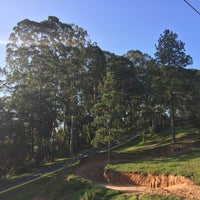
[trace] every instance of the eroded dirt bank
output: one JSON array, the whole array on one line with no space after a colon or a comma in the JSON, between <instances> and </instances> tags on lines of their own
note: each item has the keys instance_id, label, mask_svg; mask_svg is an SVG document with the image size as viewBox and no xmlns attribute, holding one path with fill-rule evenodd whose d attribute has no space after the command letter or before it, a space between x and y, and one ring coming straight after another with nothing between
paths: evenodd
<instances>
[{"instance_id":1,"label":"eroded dirt bank","mask_svg":"<svg viewBox=\"0 0 200 200\"><path fill-rule=\"evenodd\" d=\"M108 161L108 158L106 154L102 154L85 160L78 165L74 171L77 174L82 177L90 180L102 186L110 189L122 191L122 192L131 194L132 193L136 193L140 195L144 193L157 194L168 196L182 197L187 200L193 199L200 200L200 186L195 185L188 179L182 176L173 176L169 175L169 176L160 175L154 176L150 174L146 174L128 173L119 174L111 171L104 171L104 168ZM117 163L117 160L114 161Z\"/></svg>"},{"instance_id":2,"label":"eroded dirt bank","mask_svg":"<svg viewBox=\"0 0 200 200\"><path fill-rule=\"evenodd\" d=\"M138 186L144 186L152 188L168 187L171 186L183 184L192 184L192 182L188 179L183 176L164 175L160 174L159 175L155 175L148 173L135 173L121 172L110 170L105 170L104 173L104 177L107 182L115 184L128 184Z\"/></svg>"}]
</instances>

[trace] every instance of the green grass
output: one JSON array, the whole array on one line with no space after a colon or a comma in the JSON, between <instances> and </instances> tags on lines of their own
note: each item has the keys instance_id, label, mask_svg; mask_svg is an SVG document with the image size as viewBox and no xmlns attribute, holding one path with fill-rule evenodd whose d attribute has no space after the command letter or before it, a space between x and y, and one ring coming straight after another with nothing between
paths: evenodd
<instances>
[{"instance_id":1,"label":"green grass","mask_svg":"<svg viewBox=\"0 0 200 200\"><path fill-rule=\"evenodd\" d=\"M130 141L127 142L113 149L115 152L120 153L127 153L131 154L139 151L143 151L160 147L162 148L162 147L171 145L171 140L172 142L171 135L171 129L169 128L161 132L157 133L152 133L148 131L144 132L140 134ZM191 144L200 143L199 135L197 133L195 129L189 126L188 126L181 128L182 127L178 127L176 130L176 137L177 141L176 144Z\"/></svg>"},{"instance_id":2,"label":"green grass","mask_svg":"<svg viewBox=\"0 0 200 200\"><path fill-rule=\"evenodd\" d=\"M26 173L24 173L16 175L11 175L13 174L7 175L4 179L0 179L0 187L4 186L17 181L28 177L41 172L41 171L46 170L49 168L56 166L65 162L66 162L67 159L65 158L61 158L57 159L53 160L55 161L48 162L44 162L40 167L34 168L30 168L26 170L25 169Z\"/></svg>"},{"instance_id":3,"label":"green grass","mask_svg":"<svg viewBox=\"0 0 200 200\"><path fill-rule=\"evenodd\" d=\"M136 161L129 163L112 165L108 165L106 169L111 169L117 171L152 173L153 174L163 174L182 175L191 179L196 184L200 185L200 163L199 150L192 150L176 154L178 147L183 146L183 147L192 145L199 146L200 142L198 135L194 129L188 126L183 128L177 128L177 132L176 136L177 140L176 144L171 144L171 135L170 128L160 133L152 134L154 133L147 133L141 134L137 136L132 140L122 146L118 147L114 152L120 153L124 153L128 154L135 155ZM166 155L162 155L163 150ZM173 151L170 153L168 152Z\"/></svg>"},{"instance_id":4,"label":"green grass","mask_svg":"<svg viewBox=\"0 0 200 200\"><path fill-rule=\"evenodd\" d=\"M199 185L200 185L200 163L199 150L195 151L191 151L186 153L184 153L177 155L164 157L152 158L136 161L131 163L117 164L107 165L106 167L107 169L111 169L115 171L133 172L142 173L163 174L170 175L168 174L177 175L181 175L189 178L195 183Z\"/></svg>"},{"instance_id":5,"label":"green grass","mask_svg":"<svg viewBox=\"0 0 200 200\"><path fill-rule=\"evenodd\" d=\"M137 136L132 140L112 149L117 153L122 153L122 155L129 154L136 157L136 161L129 163L113 165L108 165L107 167L117 171L138 172L149 172L157 174L159 173L168 174L179 174L188 177L196 183L200 185L200 163L199 150L185 152L180 154L164 156L160 155L162 149L175 147L171 143L171 139L170 129L156 134L146 132ZM108 190L108 189L100 187L89 181L72 174L70 170L63 170L61 171L50 175L41 179L37 182L26 185L26 187L22 187L12 191L0 195L0 199L18 200L27 199L31 200L35 199L52 200L62 200L66 199L75 200L136 200L138 199L136 194L126 196L117 191ZM176 131L177 143L174 145L184 145L199 144L199 138L194 129L188 126L184 128L178 128ZM165 197L158 195L148 195L140 195L140 200L182 200L182 198ZM45 168L56 165L64 161L65 160L58 160L55 162L51 163L47 163L41 168ZM15 177L17 180L19 177Z\"/></svg>"},{"instance_id":6,"label":"green grass","mask_svg":"<svg viewBox=\"0 0 200 200\"><path fill-rule=\"evenodd\" d=\"M31 184L13 191L8 192L0 195L0 199L19 200L27 199L32 200L36 199L49 200L64 200L68 199L73 200L137 200L137 194L126 196L117 191L110 190L101 187L95 184L76 175L70 173L70 171L64 170L62 171L42 179L38 182ZM169 197L164 197L157 195L140 195L140 200L181 200L181 199Z\"/></svg>"},{"instance_id":7,"label":"green grass","mask_svg":"<svg viewBox=\"0 0 200 200\"><path fill-rule=\"evenodd\" d=\"M81 178L73 174L69 173L63 170L63 171L44 178L39 181L35 183L26 185L26 186L13 191L8 192L0 195L0 199L18 200L27 199L32 200L32 199L55 200L67 200L65 199L76 200L82 199L85 200L93 200L97 199L102 200L109 200L113 197L121 194L117 191L108 190L99 186L98 186L91 182Z\"/></svg>"}]
</instances>

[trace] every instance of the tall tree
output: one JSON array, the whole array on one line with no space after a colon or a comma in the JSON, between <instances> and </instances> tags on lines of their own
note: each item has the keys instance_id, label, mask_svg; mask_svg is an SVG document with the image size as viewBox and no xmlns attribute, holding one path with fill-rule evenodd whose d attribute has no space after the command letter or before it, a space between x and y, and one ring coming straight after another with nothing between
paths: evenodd
<instances>
[{"instance_id":1,"label":"tall tree","mask_svg":"<svg viewBox=\"0 0 200 200\"><path fill-rule=\"evenodd\" d=\"M160 81L158 80L159 72L157 65L153 59L147 54L145 54L138 50L129 50L125 55L126 59L127 57L135 67L134 73L137 81L136 82L136 86L132 93L132 106L134 107L135 111L134 117L134 121L139 127L139 125L147 128L151 125L151 126L154 130L155 124L155 108L157 104L159 97L160 96L156 94L156 90L158 89L158 84L156 84Z\"/></svg>"},{"instance_id":2,"label":"tall tree","mask_svg":"<svg viewBox=\"0 0 200 200\"><path fill-rule=\"evenodd\" d=\"M123 104L126 108L126 115L124 123L127 127L134 126L136 123L135 113L136 111L134 102L137 101L138 96L139 86L135 68L131 61L124 56L118 56L114 54L107 52L105 52L107 64L107 70L112 72L114 74L116 83L116 89L119 93L120 92L123 103Z\"/></svg>"},{"instance_id":3,"label":"tall tree","mask_svg":"<svg viewBox=\"0 0 200 200\"><path fill-rule=\"evenodd\" d=\"M175 121L176 107L175 102L179 95L180 97L180 92L182 87L180 73L180 68L186 67L188 65L192 64L192 60L191 56L187 55L185 52L185 45L182 41L178 40L178 38L177 34L167 29L167 30L164 31L163 35L161 34L159 39L158 40L158 45L156 45L156 50L155 57L157 61L158 65L162 67L163 76L162 76L164 83L164 89L168 104L168 107L171 121L172 135L172 140L173 144L176 140L175 133Z\"/></svg>"},{"instance_id":4,"label":"tall tree","mask_svg":"<svg viewBox=\"0 0 200 200\"><path fill-rule=\"evenodd\" d=\"M78 101L74 101L78 96L80 83L79 79L80 75L84 69L83 65L82 52L89 42L86 31L79 27L73 24L65 24L60 22L58 18L50 16L47 20L40 22L31 21L27 19L20 22L13 29L7 47L7 65L5 69L6 73L7 82L9 86L12 99L13 105L17 104L16 111L20 120L28 126L26 129L27 133L33 133L27 136L32 143L32 145L38 145L38 156L42 158L46 153L51 154L54 150L54 136L58 120L65 121L67 120L68 126L71 127L72 122L70 122L75 113L77 117L79 112L74 110L78 107ZM74 132L71 130L71 141L76 139L72 136ZM75 144L74 140L71 144ZM63 113L62 117L60 113Z\"/></svg>"},{"instance_id":5,"label":"tall tree","mask_svg":"<svg viewBox=\"0 0 200 200\"><path fill-rule=\"evenodd\" d=\"M91 107L96 104L99 97L100 93L98 86L102 81L105 76L106 70L106 62L104 52L95 44L91 44L85 49L84 60L84 70L85 70L81 75L80 79L81 83L80 100L79 105L81 105L82 109L82 111L79 116L81 116L81 120L82 124L82 129L80 132L81 138L79 147L80 145L81 147L81 143L84 144L90 143L94 136L94 131L92 125L93 117L91 113Z\"/></svg>"},{"instance_id":6,"label":"tall tree","mask_svg":"<svg viewBox=\"0 0 200 200\"><path fill-rule=\"evenodd\" d=\"M92 109L94 117L94 120L93 125L95 129L95 136L92 142L94 146L98 146L100 144L110 143L110 142L119 137L120 137L120 133L124 132L123 131L123 119L125 115L125 109L123 101L123 97L120 92L119 93L116 89L116 83L114 74L110 71L108 71L105 78L104 79L103 83L99 86L101 97L98 102L94 105Z\"/></svg>"},{"instance_id":7,"label":"tall tree","mask_svg":"<svg viewBox=\"0 0 200 200\"><path fill-rule=\"evenodd\" d=\"M187 99L185 106L187 110L187 118L189 117L190 121L191 119L191 124L192 124L196 127L198 131L199 137L200 139L200 86L199 88L200 82L200 71L198 70L188 70L188 76L186 80L188 84L191 89L189 90L191 91L190 95Z\"/></svg>"}]
</instances>

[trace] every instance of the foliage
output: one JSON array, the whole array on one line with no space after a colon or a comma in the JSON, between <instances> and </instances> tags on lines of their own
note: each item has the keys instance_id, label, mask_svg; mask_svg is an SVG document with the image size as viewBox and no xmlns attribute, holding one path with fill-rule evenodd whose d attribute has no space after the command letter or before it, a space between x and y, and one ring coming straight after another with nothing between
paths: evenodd
<instances>
[{"instance_id":1,"label":"foliage","mask_svg":"<svg viewBox=\"0 0 200 200\"><path fill-rule=\"evenodd\" d=\"M155 54L158 64L166 66L177 67L185 67L188 65L192 64L192 60L191 56L185 54L185 47L184 49L185 44L182 41L178 40L178 35L175 33L174 33L168 29L166 29L163 34L164 35L161 34L159 39L158 40L158 45L156 45L156 49L157 51Z\"/></svg>"},{"instance_id":2,"label":"foliage","mask_svg":"<svg viewBox=\"0 0 200 200\"><path fill-rule=\"evenodd\" d=\"M182 41L178 40L178 38L177 34L167 29L163 32L163 36L161 33L159 40L158 38L158 45L156 45L156 51L155 55L158 65L162 66L162 70L163 74L162 73L163 83L163 88L167 106L169 111L171 123L172 133L172 142L174 143L176 142L175 129L175 119L176 111L178 111L179 110L177 102L178 101L185 96L184 87L185 89L185 82L183 82L184 78L182 78L183 74L183 70L182 68L187 66L188 65L192 64L192 58L188 55L185 54L185 50L184 45L185 45Z\"/></svg>"},{"instance_id":3,"label":"foliage","mask_svg":"<svg viewBox=\"0 0 200 200\"><path fill-rule=\"evenodd\" d=\"M125 110L123 105L122 102L120 93L114 88L116 88L116 84L114 74L111 72L107 72L106 77L103 82L104 83L99 86L100 88L101 97L100 101L95 104L93 108L94 119L93 126L96 128L95 135L93 142L94 145L98 145L98 143L102 143L104 144L117 138L119 138L119 133L120 135L123 131L123 118L125 114Z\"/></svg>"},{"instance_id":4,"label":"foliage","mask_svg":"<svg viewBox=\"0 0 200 200\"><path fill-rule=\"evenodd\" d=\"M193 123L199 129L199 99L200 95L199 86L200 82L198 70L192 70L184 68L192 62L191 56L185 54L184 43L178 40L178 35L166 29L158 40L157 51L154 59L138 50L130 50L124 56L119 56L107 51L104 51L89 39L87 31L76 25L63 23L56 17L51 16L46 20L37 22L26 19L21 21L14 27L7 44L6 65L1 71L7 80L0 80L0 88L6 95L0 98L0 146L1 154L0 161L1 177L23 171L32 166L38 165L47 160L53 160L59 156L69 156L88 148L101 145L123 137L125 132L135 127L158 132L170 124L172 125L173 134L173 142L175 142L175 124Z\"/></svg>"}]
</instances>

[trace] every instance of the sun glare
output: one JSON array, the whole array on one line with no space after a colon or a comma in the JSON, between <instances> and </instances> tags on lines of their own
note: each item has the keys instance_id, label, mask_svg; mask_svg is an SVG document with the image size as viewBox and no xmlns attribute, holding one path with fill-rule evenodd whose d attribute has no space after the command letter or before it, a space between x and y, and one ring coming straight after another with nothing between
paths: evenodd
<instances>
[{"instance_id":1,"label":"sun glare","mask_svg":"<svg viewBox=\"0 0 200 200\"><path fill-rule=\"evenodd\" d=\"M7 41L0 40L0 45L5 45L9 42Z\"/></svg>"}]
</instances>

